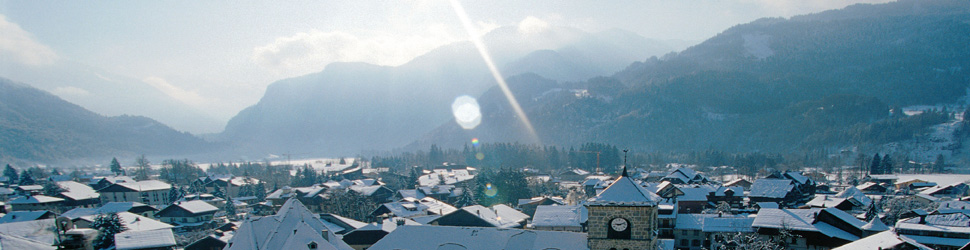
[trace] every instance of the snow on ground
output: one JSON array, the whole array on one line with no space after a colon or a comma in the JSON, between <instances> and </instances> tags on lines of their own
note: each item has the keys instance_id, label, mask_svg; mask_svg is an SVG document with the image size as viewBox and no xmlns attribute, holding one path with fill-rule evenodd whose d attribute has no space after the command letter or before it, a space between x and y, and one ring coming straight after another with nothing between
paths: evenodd
<instances>
[{"instance_id":1,"label":"snow on ground","mask_svg":"<svg viewBox=\"0 0 970 250\"><path fill-rule=\"evenodd\" d=\"M961 112L956 112L954 118L948 122L931 126L928 130L928 136L922 139L914 139L898 142L890 143L883 146L884 152L895 153L906 153L914 162L931 163L935 161L938 155L943 155L945 159L952 159L954 155L954 151L959 143L954 136L956 129L960 127L965 120ZM944 107L951 111L962 110L955 106L950 106L938 105L934 106L926 105L919 105L902 108L905 115L913 115L922 113L928 110L942 110Z\"/></svg>"}]
</instances>

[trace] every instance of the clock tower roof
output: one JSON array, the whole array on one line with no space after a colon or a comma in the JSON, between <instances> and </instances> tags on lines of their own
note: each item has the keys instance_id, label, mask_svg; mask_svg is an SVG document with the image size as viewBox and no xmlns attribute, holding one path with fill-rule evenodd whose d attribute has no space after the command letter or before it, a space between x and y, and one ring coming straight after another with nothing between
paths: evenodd
<instances>
[{"instance_id":1,"label":"clock tower roof","mask_svg":"<svg viewBox=\"0 0 970 250\"><path fill-rule=\"evenodd\" d=\"M621 176L608 187L595 197L589 200L588 205L601 206L649 206L656 205L661 198L654 193L647 190L638 184L632 179L627 176Z\"/></svg>"}]
</instances>

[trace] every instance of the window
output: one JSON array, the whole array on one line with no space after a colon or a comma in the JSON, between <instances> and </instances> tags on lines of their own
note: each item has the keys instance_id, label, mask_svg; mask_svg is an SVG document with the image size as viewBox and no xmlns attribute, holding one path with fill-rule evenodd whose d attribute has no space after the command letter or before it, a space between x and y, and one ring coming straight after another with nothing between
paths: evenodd
<instances>
[{"instance_id":1,"label":"window","mask_svg":"<svg viewBox=\"0 0 970 250\"><path fill-rule=\"evenodd\" d=\"M700 246L700 241L696 239L695 239L691 241L692 245L693 246L698 247L696 246Z\"/></svg>"},{"instance_id":2,"label":"window","mask_svg":"<svg viewBox=\"0 0 970 250\"><path fill-rule=\"evenodd\" d=\"M681 242L681 244L679 245L684 246L689 246L689 241L686 239L682 239Z\"/></svg>"},{"instance_id":3,"label":"window","mask_svg":"<svg viewBox=\"0 0 970 250\"><path fill-rule=\"evenodd\" d=\"M312 242L308 243L308 249L317 249L318 245L316 242L310 241Z\"/></svg>"},{"instance_id":4,"label":"window","mask_svg":"<svg viewBox=\"0 0 970 250\"><path fill-rule=\"evenodd\" d=\"M694 237L695 236L699 236L699 231L695 230L693 232Z\"/></svg>"}]
</instances>

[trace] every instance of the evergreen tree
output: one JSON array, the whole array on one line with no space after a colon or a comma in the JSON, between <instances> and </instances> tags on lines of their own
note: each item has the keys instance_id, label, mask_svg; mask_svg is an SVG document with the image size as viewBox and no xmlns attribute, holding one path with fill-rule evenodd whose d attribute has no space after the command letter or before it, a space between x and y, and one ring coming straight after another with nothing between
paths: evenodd
<instances>
[{"instance_id":1,"label":"evergreen tree","mask_svg":"<svg viewBox=\"0 0 970 250\"><path fill-rule=\"evenodd\" d=\"M216 197L225 199L227 197L224 192L223 192L219 186L214 186L214 188L212 194L212 195Z\"/></svg>"},{"instance_id":2,"label":"evergreen tree","mask_svg":"<svg viewBox=\"0 0 970 250\"><path fill-rule=\"evenodd\" d=\"M236 211L233 200L230 196L226 196L226 202L224 208L223 208L226 213L227 217L231 220L236 218Z\"/></svg>"},{"instance_id":3,"label":"evergreen tree","mask_svg":"<svg viewBox=\"0 0 970 250\"><path fill-rule=\"evenodd\" d=\"M49 181L44 183L43 187L43 191L44 195L48 196L55 197L64 191L61 187L54 182L53 181Z\"/></svg>"},{"instance_id":4,"label":"evergreen tree","mask_svg":"<svg viewBox=\"0 0 970 250\"><path fill-rule=\"evenodd\" d=\"M57 168L52 168L51 171L50 175L53 176L62 175Z\"/></svg>"},{"instance_id":5,"label":"evergreen tree","mask_svg":"<svg viewBox=\"0 0 970 250\"><path fill-rule=\"evenodd\" d=\"M882 160L881 168L880 169L882 174L891 174L893 173L894 163L892 159L889 155L885 155Z\"/></svg>"},{"instance_id":6,"label":"evergreen tree","mask_svg":"<svg viewBox=\"0 0 970 250\"><path fill-rule=\"evenodd\" d=\"M36 183L35 182L29 171L22 171L18 182L20 186L30 185L34 185Z\"/></svg>"},{"instance_id":7,"label":"evergreen tree","mask_svg":"<svg viewBox=\"0 0 970 250\"><path fill-rule=\"evenodd\" d=\"M346 161L344 157L340 157L340 159L338 163L338 164L342 165L346 165Z\"/></svg>"},{"instance_id":8,"label":"evergreen tree","mask_svg":"<svg viewBox=\"0 0 970 250\"><path fill-rule=\"evenodd\" d=\"M946 165L944 156L942 154L938 154L938 155L933 165L933 171L936 173L943 173L945 170L945 165Z\"/></svg>"},{"instance_id":9,"label":"evergreen tree","mask_svg":"<svg viewBox=\"0 0 970 250\"><path fill-rule=\"evenodd\" d=\"M19 176L16 169L14 169L11 165L7 164L3 172L3 176L7 177L8 179L8 184L13 184L18 182L19 180Z\"/></svg>"},{"instance_id":10,"label":"evergreen tree","mask_svg":"<svg viewBox=\"0 0 970 250\"><path fill-rule=\"evenodd\" d=\"M474 190L471 186L471 181L467 181L462 183L462 192L455 202L454 207L460 208L473 205L478 205L474 196Z\"/></svg>"},{"instance_id":11,"label":"evergreen tree","mask_svg":"<svg viewBox=\"0 0 970 250\"><path fill-rule=\"evenodd\" d=\"M173 184L170 189L168 194L169 202L174 202L180 199L181 197L181 193Z\"/></svg>"},{"instance_id":12,"label":"evergreen tree","mask_svg":"<svg viewBox=\"0 0 970 250\"><path fill-rule=\"evenodd\" d=\"M260 182L256 184L256 186L253 191L255 196L256 196L258 202L260 202L264 201L267 195L267 192L263 182Z\"/></svg>"},{"instance_id":13,"label":"evergreen tree","mask_svg":"<svg viewBox=\"0 0 970 250\"><path fill-rule=\"evenodd\" d=\"M98 230L99 234L94 241L94 249L107 249L112 247L115 245L114 236L119 233L128 229L121 223L120 219L116 213L110 213L108 214L104 214L98 215L92 223L90 228Z\"/></svg>"},{"instance_id":14,"label":"evergreen tree","mask_svg":"<svg viewBox=\"0 0 970 250\"><path fill-rule=\"evenodd\" d=\"M871 162L869 170L870 174L882 174L881 169L880 171L881 163L881 158L879 154L877 154L879 153L875 154Z\"/></svg>"},{"instance_id":15,"label":"evergreen tree","mask_svg":"<svg viewBox=\"0 0 970 250\"><path fill-rule=\"evenodd\" d=\"M124 171L122 168L122 167L116 158L113 158L110 164L110 171L116 175L120 175L124 173Z\"/></svg>"}]
</instances>

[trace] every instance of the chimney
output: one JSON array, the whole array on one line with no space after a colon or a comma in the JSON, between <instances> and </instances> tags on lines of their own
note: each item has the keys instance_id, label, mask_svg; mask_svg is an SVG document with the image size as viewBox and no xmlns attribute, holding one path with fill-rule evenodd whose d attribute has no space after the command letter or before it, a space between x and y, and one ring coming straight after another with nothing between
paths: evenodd
<instances>
[{"instance_id":1,"label":"chimney","mask_svg":"<svg viewBox=\"0 0 970 250\"><path fill-rule=\"evenodd\" d=\"M321 232L322 237L329 242L330 241L329 236L329 230L327 229L323 229Z\"/></svg>"},{"instance_id":2,"label":"chimney","mask_svg":"<svg viewBox=\"0 0 970 250\"><path fill-rule=\"evenodd\" d=\"M404 219L399 219L397 220L396 221L396 225L399 226L403 226L405 223Z\"/></svg>"},{"instance_id":3,"label":"chimney","mask_svg":"<svg viewBox=\"0 0 970 250\"><path fill-rule=\"evenodd\" d=\"M920 219L918 222L918 224L926 224L925 218L926 216L925 214L921 214L919 215Z\"/></svg>"}]
</instances>

